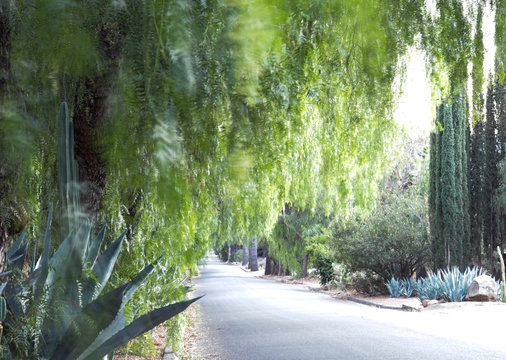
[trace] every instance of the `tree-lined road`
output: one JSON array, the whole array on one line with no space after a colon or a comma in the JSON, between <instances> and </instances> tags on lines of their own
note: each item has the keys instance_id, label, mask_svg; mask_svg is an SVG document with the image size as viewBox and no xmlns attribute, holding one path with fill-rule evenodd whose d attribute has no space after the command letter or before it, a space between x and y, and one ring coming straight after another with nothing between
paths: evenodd
<instances>
[{"instance_id":1,"label":"tree-lined road","mask_svg":"<svg viewBox=\"0 0 506 360\"><path fill-rule=\"evenodd\" d=\"M341 301L294 286L254 277L235 266L222 263L212 257L201 270L201 274L196 280L195 296L206 294L198 303L200 327L197 331L205 331L209 340L206 345L208 351L223 360L274 359L414 359L506 359L506 347L501 339L498 319L506 314L505 307L497 306L466 309L489 314L494 307L495 321L489 316L481 320L454 309L454 314L429 311L414 313L377 309L354 303Z\"/></svg>"}]
</instances>

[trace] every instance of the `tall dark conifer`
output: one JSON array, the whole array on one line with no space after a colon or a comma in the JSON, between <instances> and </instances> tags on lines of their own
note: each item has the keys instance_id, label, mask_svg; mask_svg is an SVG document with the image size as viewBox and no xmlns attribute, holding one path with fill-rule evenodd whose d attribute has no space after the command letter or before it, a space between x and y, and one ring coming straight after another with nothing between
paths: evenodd
<instances>
[{"instance_id":1,"label":"tall dark conifer","mask_svg":"<svg viewBox=\"0 0 506 360\"><path fill-rule=\"evenodd\" d=\"M471 122L472 130L469 135L469 198L470 236L471 258L481 264L482 256L483 207L483 177L485 160L484 147L484 139L483 100L482 90L484 79L483 68L484 50L482 24L483 20L483 7L479 5L477 15L473 45L472 70L472 93Z\"/></svg>"},{"instance_id":2,"label":"tall dark conifer","mask_svg":"<svg viewBox=\"0 0 506 360\"><path fill-rule=\"evenodd\" d=\"M443 107L443 130L441 150L441 202L443 226L442 226L445 261L446 265L458 265L460 261L459 255L461 252L461 248L458 244L457 233L457 210L455 178L455 139L452 114L452 104L446 102Z\"/></svg>"},{"instance_id":3,"label":"tall dark conifer","mask_svg":"<svg viewBox=\"0 0 506 360\"><path fill-rule=\"evenodd\" d=\"M432 234L432 245L434 264L436 268L442 268L445 264L445 251L443 235L443 216L441 190L442 184L441 180L442 164L442 159L441 155L443 136L443 131L441 131L443 124L443 110L444 106L442 103L437 109L435 128L436 127L434 147L435 146L434 152L435 156L435 177L434 184L435 182L434 215L434 231Z\"/></svg>"},{"instance_id":4,"label":"tall dark conifer","mask_svg":"<svg viewBox=\"0 0 506 360\"><path fill-rule=\"evenodd\" d=\"M463 171L462 162L463 156L462 152L463 150L462 127L463 123L461 114L462 108L459 96L454 96L452 104L452 119L454 138L454 157L455 171L454 175L455 189L455 211L454 215L455 227L455 248L453 256L455 261L454 264L461 266L463 265L463 252L464 226L463 195Z\"/></svg>"},{"instance_id":5,"label":"tall dark conifer","mask_svg":"<svg viewBox=\"0 0 506 360\"><path fill-rule=\"evenodd\" d=\"M429 219L431 239L432 247L432 251L435 259L437 254L436 244L438 244L437 229L438 231L437 223L438 215L437 217L436 199L438 199L437 191L437 187L436 185L438 180L437 167L437 159L439 152L437 139L439 135L438 127L436 122L433 132L432 131L430 135L430 148L429 171Z\"/></svg>"},{"instance_id":6,"label":"tall dark conifer","mask_svg":"<svg viewBox=\"0 0 506 360\"><path fill-rule=\"evenodd\" d=\"M496 83L494 96L496 108L496 112L498 133L498 137L500 148L500 155L499 162L503 167L501 170L503 173L506 169L504 167L506 157L506 84L501 84L499 80ZM502 206L496 206L498 217L500 233L498 238L499 244L498 244L504 252L504 246L506 239L506 210L504 205Z\"/></svg>"},{"instance_id":7,"label":"tall dark conifer","mask_svg":"<svg viewBox=\"0 0 506 360\"><path fill-rule=\"evenodd\" d=\"M486 111L485 138L484 138L486 159L484 173L483 198L483 228L483 239L485 249L490 266L494 263L494 256L493 254L495 246L497 234L496 217L494 209L494 193L498 185L498 174L497 163L499 155L498 152L499 146L496 135L497 127L495 112L494 95L494 88L491 84L487 92Z\"/></svg>"}]
</instances>

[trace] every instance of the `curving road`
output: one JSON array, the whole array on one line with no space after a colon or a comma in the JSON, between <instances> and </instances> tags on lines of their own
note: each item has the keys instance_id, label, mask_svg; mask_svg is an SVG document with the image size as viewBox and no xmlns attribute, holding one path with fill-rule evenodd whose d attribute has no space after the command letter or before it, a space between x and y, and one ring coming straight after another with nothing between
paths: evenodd
<instances>
[{"instance_id":1,"label":"curving road","mask_svg":"<svg viewBox=\"0 0 506 360\"><path fill-rule=\"evenodd\" d=\"M506 334L497 324L502 320L503 325L506 318L506 307L502 306L463 308L415 313L378 309L354 303L336 300L322 294L313 293L301 288L255 277L236 266L221 263L215 258L210 258L201 270L201 274L196 280L195 296L206 294L198 303L199 331L205 332L208 340L204 345L208 354L214 354L205 358L222 360L315 359L464 359L506 359Z\"/></svg>"}]
</instances>

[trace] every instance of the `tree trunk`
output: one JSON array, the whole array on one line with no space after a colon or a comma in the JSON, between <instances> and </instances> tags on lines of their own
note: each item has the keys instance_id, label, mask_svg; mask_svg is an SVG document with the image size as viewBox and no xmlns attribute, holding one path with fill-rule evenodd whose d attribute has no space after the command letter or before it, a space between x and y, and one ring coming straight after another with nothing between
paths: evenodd
<instances>
[{"instance_id":1,"label":"tree trunk","mask_svg":"<svg viewBox=\"0 0 506 360\"><path fill-rule=\"evenodd\" d=\"M106 165L102 158L99 150L97 144L99 137L99 128L103 124L105 115L106 102L109 92L109 85L106 81L105 77L100 75L92 79L89 79L85 82L83 94L80 99L76 99L76 105L73 118L74 123L75 151L75 155L79 168L80 198L83 209L89 217L95 219L101 206L102 195L106 184Z\"/></svg>"},{"instance_id":2,"label":"tree trunk","mask_svg":"<svg viewBox=\"0 0 506 360\"><path fill-rule=\"evenodd\" d=\"M231 246L228 246L227 251L227 263L230 263L231 257Z\"/></svg>"},{"instance_id":3,"label":"tree trunk","mask_svg":"<svg viewBox=\"0 0 506 360\"><path fill-rule=\"evenodd\" d=\"M248 249L247 245L244 244L243 246L242 261L242 266L246 266L248 263Z\"/></svg>"},{"instance_id":4,"label":"tree trunk","mask_svg":"<svg viewBox=\"0 0 506 360\"><path fill-rule=\"evenodd\" d=\"M236 254L237 250L237 244L235 244L230 247L230 259L232 262L235 261Z\"/></svg>"},{"instance_id":5,"label":"tree trunk","mask_svg":"<svg viewBox=\"0 0 506 360\"><path fill-rule=\"evenodd\" d=\"M301 278L305 278L307 277L308 259L308 254L306 253L303 258L302 263L302 267Z\"/></svg>"},{"instance_id":6,"label":"tree trunk","mask_svg":"<svg viewBox=\"0 0 506 360\"><path fill-rule=\"evenodd\" d=\"M266 261L265 266L265 275L271 275L273 271L273 264L271 259L269 255L269 246L267 241L265 242L265 246L264 248Z\"/></svg>"},{"instance_id":7,"label":"tree trunk","mask_svg":"<svg viewBox=\"0 0 506 360\"><path fill-rule=\"evenodd\" d=\"M251 241L249 252L249 269L252 271L258 271L258 267L257 248L257 241L256 237L253 237Z\"/></svg>"},{"instance_id":8,"label":"tree trunk","mask_svg":"<svg viewBox=\"0 0 506 360\"><path fill-rule=\"evenodd\" d=\"M0 0L0 91L3 93L6 89L9 82L11 65L10 60L11 46L12 48L11 37L11 27L9 23L10 9L10 1L4 0Z\"/></svg>"},{"instance_id":9,"label":"tree trunk","mask_svg":"<svg viewBox=\"0 0 506 360\"><path fill-rule=\"evenodd\" d=\"M107 117L107 102L114 80L118 75L118 59L121 53L124 34L116 29L114 22L104 22L98 30L100 39L101 51L104 62L104 70L94 77L85 80L83 88L76 91L75 109L73 114L75 147L75 155L79 168L79 181L82 186L80 198L83 209L90 218L96 218L101 207L102 196L106 183L106 165L101 155L101 150L98 145L98 140L101 136L100 131Z\"/></svg>"}]
</instances>

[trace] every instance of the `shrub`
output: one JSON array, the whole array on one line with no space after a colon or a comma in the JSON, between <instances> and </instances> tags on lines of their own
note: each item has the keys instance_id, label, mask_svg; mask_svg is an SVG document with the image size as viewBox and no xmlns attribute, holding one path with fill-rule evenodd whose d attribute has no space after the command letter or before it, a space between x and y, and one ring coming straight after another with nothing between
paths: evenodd
<instances>
[{"instance_id":1,"label":"shrub","mask_svg":"<svg viewBox=\"0 0 506 360\"><path fill-rule=\"evenodd\" d=\"M332 244L337 262L344 264L352 271L371 271L381 276L386 281L392 278L410 278L417 269L428 261L430 254L430 244L428 234L427 212L425 201L422 196L408 193L395 196L382 203L370 214L366 218L337 219L332 226Z\"/></svg>"},{"instance_id":2,"label":"shrub","mask_svg":"<svg viewBox=\"0 0 506 360\"><path fill-rule=\"evenodd\" d=\"M242 249L239 249L232 253L231 260L233 262L240 262L242 261L242 257L243 251Z\"/></svg>"},{"instance_id":3,"label":"shrub","mask_svg":"<svg viewBox=\"0 0 506 360\"><path fill-rule=\"evenodd\" d=\"M320 279L320 285L324 286L331 282L334 278L334 270L332 262L332 258L330 256L326 256L322 254L317 254L314 260L314 264L316 268L316 272Z\"/></svg>"}]
</instances>

